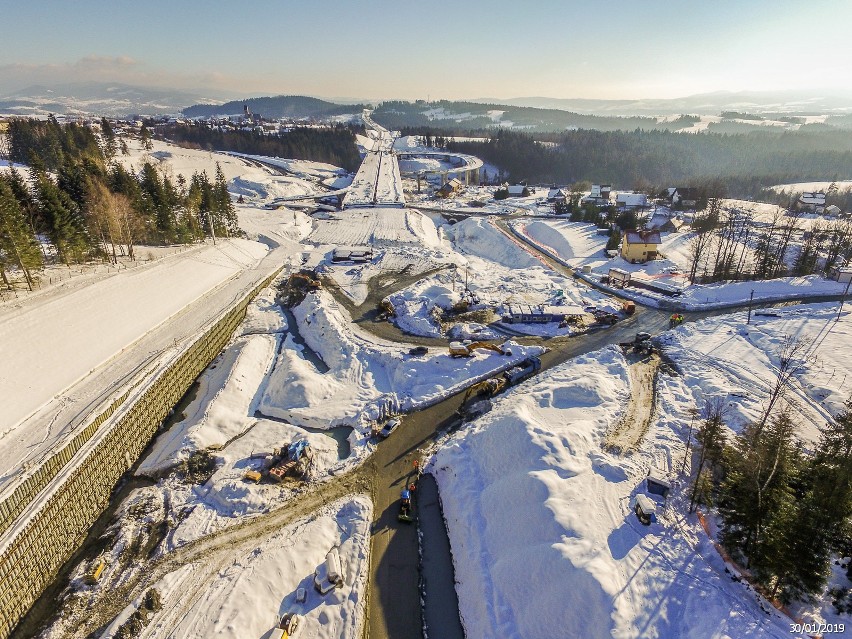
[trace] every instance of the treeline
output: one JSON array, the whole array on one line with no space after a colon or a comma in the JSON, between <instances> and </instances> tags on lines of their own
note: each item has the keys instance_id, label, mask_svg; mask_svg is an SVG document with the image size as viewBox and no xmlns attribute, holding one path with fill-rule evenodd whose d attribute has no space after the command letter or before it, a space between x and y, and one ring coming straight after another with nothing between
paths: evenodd
<instances>
[{"instance_id":1,"label":"treeline","mask_svg":"<svg viewBox=\"0 0 852 639\"><path fill-rule=\"evenodd\" d=\"M694 186L710 181L721 185L729 196L753 195L762 188L776 184L801 181L847 179L852 175L852 131L813 132L756 132L742 135L688 134L654 131L610 132L579 130L548 136L501 131L485 141L447 142L447 149L472 154L500 167L514 181L567 184L583 180L629 187L650 185L655 189L672 186ZM554 142L553 146L539 144L542 141Z\"/></svg>"},{"instance_id":2,"label":"treeline","mask_svg":"<svg viewBox=\"0 0 852 639\"><path fill-rule=\"evenodd\" d=\"M224 175L219 167L212 181L205 173L195 173L188 182L182 175L175 180L160 174L153 164L145 162L137 175L132 174L113 158L119 145L108 120L102 120L100 136L89 128L73 124L61 125L52 117L45 121L18 119L10 122L8 134L10 160L30 166L27 174L14 168L0 176L0 275L5 286L11 289L10 270L21 273L31 289L38 278L33 273L52 261L69 265L97 259L116 262L119 256L134 256L134 245L188 243L202 240L209 232L229 236L241 234Z\"/></svg>"},{"instance_id":3,"label":"treeline","mask_svg":"<svg viewBox=\"0 0 852 639\"><path fill-rule=\"evenodd\" d=\"M420 100L415 102L399 101L387 101L380 104L371 115L376 122L387 128L395 130L414 127L432 127L441 130L444 135L452 135L464 130L476 129L492 131L503 122L535 131L556 133L577 128L607 131L624 130L628 131L640 128L647 130L675 130L689 126L696 120L695 116L685 116L672 121L658 121L657 117L635 116L605 116L584 114L557 109L547 109L508 105L445 100L430 102Z\"/></svg>"},{"instance_id":4,"label":"treeline","mask_svg":"<svg viewBox=\"0 0 852 639\"><path fill-rule=\"evenodd\" d=\"M303 118L327 118L333 116L350 114L359 115L366 106L362 104L338 104L307 96L281 96L258 97L231 101L220 105L210 104L197 104L183 109L183 114L187 117L213 117L219 115L243 115L243 107L247 105L251 112L262 116L266 119Z\"/></svg>"},{"instance_id":5,"label":"treeline","mask_svg":"<svg viewBox=\"0 0 852 639\"><path fill-rule=\"evenodd\" d=\"M776 354L778 365L766 408L758 419L732 438L726 436L724 399L711 399L705 404L695 438L693 475L690 492L691 510L699 503L716 506L721 518L721 542L733 558L746 567L763 586L768 596L780 598L785 603L821 593L829 578L831 560L834 555L849 556L852 546L852 400L847 401L845 411L835 417L824 427L819 441L812 453L805 453L795 434L797 426L794 410L788 405L782 408L784 389L793 376L810 360L811 343L786 337ZM835 605L842 610L851 602L836 600ZM851 563L847 570L852 578Z\"/></svg>"},{"instance_id":6,"label":"treeline","mask_svg":"<svg viewBox=\"0 0 852 639\"><path fill-rule=\"evenodd\" d=\"M227 151L272 157L297 158L332 164L353 172L358 169L360 158L355 141L353 128L341 125L330 128L299 127L286 132L270 134L252 131L222 129L200 123L196 124L175 124L158 126L155 130L157 136L181 145L208 150Z\"/></svg>"},{"instance_id":7,"label":"treeline","mask_svg":"<svg viewBox=\"0 0 852 639\"><path fill-rule=\"evenodd\" d=\"M827 270L834 265L847 263L852 256L852 221L845 219L813 222L808 230L803 229L801 211L784 211L780 209L769 219L756 225L752 211L723 207L719 198L710 198L707 207L695 215L691 228L693 232L688 244L690 282L699 283L747 279L762 280L792 275L804 276Z\"/></svg>"}]
</instances>

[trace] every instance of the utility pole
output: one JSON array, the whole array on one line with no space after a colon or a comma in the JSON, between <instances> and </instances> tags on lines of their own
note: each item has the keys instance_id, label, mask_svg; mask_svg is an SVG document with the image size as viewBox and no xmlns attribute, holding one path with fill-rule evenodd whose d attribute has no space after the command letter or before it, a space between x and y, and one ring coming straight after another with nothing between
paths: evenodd
<instances>
[{"instance_id":1,"label":"utility pole","mask_svg":"<svg viewBox=\"0 0 852 639\"><path fill-rule=\"evenodd\" d=\"M689 432L687 439L686 445L686 449L681 471L682 475L685 471L686 465L689 454L691 440L693 428L694 423L695 419L699 412L697 408L693 408L689 410L691 415L691 419L690 423Z\"/></svg>"},{"instance_id":2,"label":"utility pole","mask_svg":"<svg viewBox=\"0 0 852 639\"><path fill-rule=\"evenodd\" d=\"M749 304L748 309L748 315L747 324L750 324L750 320L752 311L752 303L754 294L754 290L752 289L750 296Z\"/></svg>"},{"instance_id":3,"label":"utility pole","mask_svg":"<svg viewBox=\"0 0 852 639\"><path fill-rule=\"evenodd\" d=\"M841 301L836 319L834 321L839 321L842 311L846 297L848 294L850 287L852 283L852 279L851 277L849 283L848 281L843 296L841 297Z\"/></svg>"}]
</instances>

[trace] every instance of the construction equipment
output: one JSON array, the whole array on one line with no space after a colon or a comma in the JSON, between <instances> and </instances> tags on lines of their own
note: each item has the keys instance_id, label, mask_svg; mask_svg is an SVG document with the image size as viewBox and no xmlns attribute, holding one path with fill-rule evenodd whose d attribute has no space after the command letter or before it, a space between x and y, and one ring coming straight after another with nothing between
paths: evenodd
<instances>
[{"instance_id":1,"label":"construction equipment","mask_svg":"<svg viewBox=\"0 0 852 639\"><path fill-rule=\"evenodd\" d=\"M316 273L310 270L304 269L296 273L291 274L288 279L282 290L285 297L285 304L290 307L300 304L309 293L320 289L321 285L316 275Z\"/></svg>"},{"instance_id":2,"label":"construction equipment","mask_svg":"<svg viewBox=\"0 0 852 639\"><path fill-rule=\"evenodd\" d=\"M472 385L467 390L462 400L462 406L466 405L471 396L488 397L492 396L502 391L507 386L508 380L503 376L487 379Z\"/></svg>"},{"instance_id":3,"label":"construction equipment","mask_svg":"<svg viewBox=\"0 0 852 639\"><path fill-rule=\"evenodd\" d=\"M460 417L464 419L473 419L487 412L491 409L490 397L505 390L508 386L516 384L540 370L542 361L537 357L530 357L519 364L508 369L499 375L474 384L468 388L456 413ZM467 402L476 397L476 401Z\"/></svg>"},{"instance_id":4,"label":"construction equipment","mask_svg":"<svg viewBox=\"0 0 852 639\"><path fill-rule=\"evenodd\" d=\"M244 481L251 481L257 483L262 479L262 475L259 471L250 470L245 473L243 477Z\"/></svg>"},{"instance_id":5,"label":"construction equipment","mask_svg":"<svg viewBox=\"0 0 852 639\"><path fill-rule=\"evenodd\" d=\"M275 451L275 455L278 459L267 471L269 478L275 481L280 482L289 477L304 479L307 475L313 463L313 453L307 440L295 440L288 446Z\"/></svg>"},{"instance_id":6,"label":"construction equipment","mask_svg":"<svg viewBox=\"0 0 852 639\"><path fill-rule=\"evenodd\" d=\"M486 342L474 342L470 343L467 341L462 342L455 341L449 344L449 354L453 357L470 357L474 355L474 350L480 348L494 351L502 355L511 354L510 352L494 344Z\"/></svg>"},{"instance_id":7,"label":"construction equipment","mask_svg":"<svg viewBox=\"0 0 852 639\"><path fill-rule=\"evenodd\" d=\"M85 582L90 585L93 585L97 583L105 570L106 563L103 557L100 557L93 565L92 569L87 574L85 578Z\"/></svg>"},{"instance_id":8,"label":"construction equipment","mask_svg":"<svg viewBox=\"0 0 852 639\"><path fill-rule=\"evenodd\" d=\"M400 509L398 515L398 520L407 523L411 523L414 521L413 502L413 497L416 485L412 483L405 489L401 490L401 496Z\"/></svg>"},{"instance_id":9,"label":"construction equipment","mask_svg":"<svg viewBox=\"0 0 852 639\"><path fill-rule=\"evenodd\" d=\"M646 332L638 332L632 342L623 342L618 344L626 351L632 351L637 354L644 354L651 355L654 351L654 347L651 341L651 335Z\"/></svg>"},{"instance_id":10,"label":"construction equipment","mask_svg":"<svg viewBox=\"0 0 852 639\"><path fill-rule=\"evenodd\" d=\"M628 315L633 315L636 309L635 302L631 300L627 300L622 303L622 311Z\"/></svg>"},{"instance_id":11,"label":"construction equipment","mask_svg":"<svg viewBox=\"0 0 852 639\"><path fill-rule=\"evenodd\" d=\"M383 298L379 303L377 309L378 311L377 320L386 320L392 317L396 317L396 313L393 305L388 298Z\"/></svg>"},{"instance_id":12,"label":"construction equipment","mask_svg":"<svg viewBox=\"0 0 852 639\"><path fill-rule=\"evenodd\" d=\"M616 314L602 310L596 310L592 313L595 318L595 323L603 325L614 325L620 318Z\"/></svg>"}]
</instances>

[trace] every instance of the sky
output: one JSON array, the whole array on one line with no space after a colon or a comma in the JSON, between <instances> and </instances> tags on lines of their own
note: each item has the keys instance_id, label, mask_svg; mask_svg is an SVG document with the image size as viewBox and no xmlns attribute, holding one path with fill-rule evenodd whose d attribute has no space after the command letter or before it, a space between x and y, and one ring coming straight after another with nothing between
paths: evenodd
<instances>
[{"instance_id":1,"label":"sky","mask_svg":"<svg viewBox=\"0 0 852 639\"><path fill-rule=\"evenodd\" d=\"M308 0L194 1L0 0L0 97L31 85L99 81L199 91L236 98L254 95L302 94L334 98L385 99L446 99L527 97L628 99L677 97L714 91L795 90L848 93L852 84L851 0L549 0L510 1Z\"/></svg>"}]
</instances>

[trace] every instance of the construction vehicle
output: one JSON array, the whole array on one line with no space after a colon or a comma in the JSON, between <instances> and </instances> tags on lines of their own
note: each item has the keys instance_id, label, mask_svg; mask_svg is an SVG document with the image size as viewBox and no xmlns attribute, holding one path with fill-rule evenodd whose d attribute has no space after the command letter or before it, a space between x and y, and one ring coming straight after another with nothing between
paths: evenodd
<instances>
[{"instance_id":1,"label":"construction vehicle","mask_svg":"<svg viewBox=\"0 0 852 639\"><path fill-rule=\"evenodd\" d=\"M270 636L270 639L294 639L300 635L303 619L302 615L294 613L289 613L281 616L279 623Z\"/></svg>"},{"instance_id":2,"label":"construction vehicle","mask_svg":"<svg viewBox=\"0 0 852 639\"><path fill-rule=\"evenodd\" d=\"M414 521L413 502L413 497L416 486L412 483L405 489L401 490L401 496L400 509L398 515L398 520L407 523L411 523Z\"/></svg>"},{"instance_id":3,"label":"construction vehicle","mask_svg":"<svg viewBox=\"0 0 852 639\"><path fill-rule=\"evenodd\" d=\"M607 311L601 310L596 310L592 313L594 317L597 324L606 325L614 325L620 318L615 314Z\"/></svg>"},{"instance_id":4,"label":"construction vehicle","mask_svg":"<svg viewBox=\"0 0 852 639\"><path fill-rule=\"evenodd\" d=\"M463 341L465 342L454 341L449 344L449 354L453 357L470 357L474 355L474 350L480 348L494 351L502 355L511 355L511 352L504 349L497 345L486 342L473 342Z\"/></svg>"},{"instance_id":5,"label":"construction vehicle","mask_svg":"<svg viewBox=\"0 0 852 639\"><path fill-rule=\"evenodd\" d=\"M474 384L468 388L456 413L460 417L464 419L473 419L487 412L491 409L490 397L505 390L508 386L516 384L538 371L541 367L541 360L537 357L531 357L519 364L510 368L499 375ZM476 401L469 401L474 397Z\"/></svg>"},{"instance_id":6,"label":"construction vehicle","mask_svg":"<svg viewBox=\"0 0 852 639\"><path fill-rule=\"evenodd\" d=\"M392 317L396 317L396 313L393 305L388 298L383 298L379 303L377 309L378 313L377 320L386 320Z\"/></svg>"},{"instance_id":7,"label":"construction vehicle","mask_svg":"<svg viewBox=\"0 0 852 639\"><path fill-rule=\"evenodd\" d=\"M627 300L622 303L622 311L628 315L634 315L636 308L635 302L631 300Z\"/></svg>"},{"instance_id":8,"label":"construction vehicle","mask_svg":"<svg viewBox=\"0 0 852 639\"><path fill-rule=\"evenodd\" d=\"M106 563L103 557L99 557L85 577L85 582L90 585L93 585L97 583L105 570Z\"/></svg>"},{"instance_id":9,"label":"construction vehicle","mask_svg":"<svg viewBox=\"0 0 852 639\"><path fill-rule=\"evenodd\" d=\"M509 385L514 385L532 375L541 369L541 360L537 357L533 356L525 360L519 364L503 372L503 376Z\"/></svg>"},{"instance_id":10,"label":"construction vehicle","mask_svg":"<svg viewBox=\"0 0 852 639\"><path fill-rule=\"evenodd\" d=\"M684 322L684 316L679 313L675 313L670 316L670 320L669 324L670 328L673 328L680 325Z\"/></svg>"},{"instance_id":11,"label":"construction vehicle","mask_svg":"<svg viewBox=\"0 0 852 639\"><path fill-rule=\"evenodd\" d=\"M282 290L284 297L285 304L290 307L300 304L309 293L320 289L321 285L316 275L316 273L310 270L303 269L296 273L291 274Z\"/></svg>"},{"instance_id":12,"label":"construction vehicle","mask_svg":"<svg viewBox=\"0 0 852 639\"><path fill-rule=\"evenodd\" d=\"M646 332L638 332L632 342L623 342L618 344L626 351L631 351L637 354L644 354L651 355L654 351L654 347L651 341L651 335Z\"/></svg>"}]
</instances>

